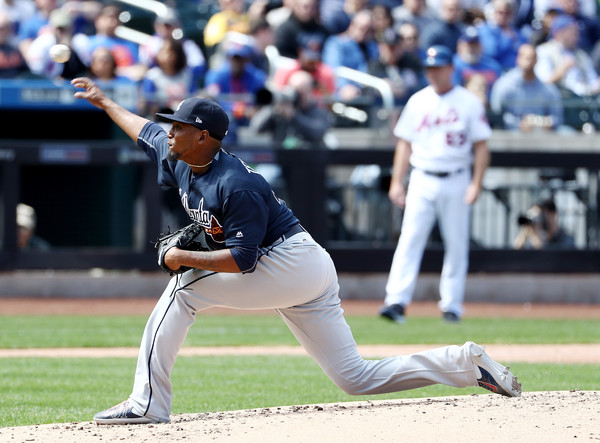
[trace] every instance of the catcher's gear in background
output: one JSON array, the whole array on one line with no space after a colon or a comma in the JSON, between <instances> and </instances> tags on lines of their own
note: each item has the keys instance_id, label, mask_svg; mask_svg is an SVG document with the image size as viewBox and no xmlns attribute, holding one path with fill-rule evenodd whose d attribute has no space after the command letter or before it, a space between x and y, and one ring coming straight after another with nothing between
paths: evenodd
<instances>
[{"instance_id":1,"label":"catcher's gear in background","mask_svg":"<svg viewBox=\"0 0 600 443\"><path fill-rule=\"evenodd\" d=\"M197 223L193 223L173 232L160 233L154 247L158 249L158 264L163 270L171 275L186 272L192 268L182 266L178 270L173 270L167 267L164 261L164 257L169 250L174 247L185 250L198 251L206 251L211 250L206 241L204 228Z\"/></svg>"}]
</instances>

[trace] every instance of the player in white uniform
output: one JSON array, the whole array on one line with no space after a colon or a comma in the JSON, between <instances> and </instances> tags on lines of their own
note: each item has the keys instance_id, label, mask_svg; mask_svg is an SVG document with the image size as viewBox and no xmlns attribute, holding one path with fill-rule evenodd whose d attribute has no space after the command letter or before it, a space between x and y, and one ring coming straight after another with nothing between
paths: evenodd
<instances>
[{"instance_id":1,"label":"player in white uniform","mask_svg":"<svg viewBox=\"0 0 600 443\"><path fill-rule=\"evenodd\" d=\"M394 130L394 135L399 138L395 155L389 197L394 204L405 208L400 238L394 256L386 288L385 304L380 313L382 317L401 323L405 322L405 309L411 302L423 254L428 239L437 218L445 250L439 290L440 298L439 307L446 321L459 322L463 312L463 302L468 265L470 208L480 194L483 176L490 159L487 141L491 134L484 107L477 97L462 87L452 85L452 53L444 46L435 46L428 49L424 63L429 85L412 96L407 103ZM403 181L411 168L408 192Z\"/></svg>"},{"instance_id":2,"label":"player in white uniform","mask_svg":"<svg viewBox=\"0 0 600 443\"><path fill-rule=\"evenodd\" d=\"M359 355L356 343L341 309L336 271L329 254L302 228L289 208L275 196L265 179L236 157L221 149L221 141L226 134L229 121L225 113L216 103L206 99L192 98L183 101L173 115L159 114L162 119L173 123L168 134L156 124L127 111L111 100L90 79L78 78L71 82L82 90L74 94L101 108L157 163L159 183L181 189L182 204L192 219L206 228L216 249L208 251L186 251L173 247L163 256L166 266L174 270L181 266L193 268L173 277L160 298L146 326L142 340L132 393L128 399L114 407L96 414L95 421L102 424L148 423L169 422L172 388L170 377L178 352L198 314L203 310L218 306L249 310L271 308L283 319L303 347L337 386L352 395L376 394L410 389L441 383L456 387L479 386L507 396L520 396L520 386L511 372L487 356L481 346L469 341L462 346L448 346L409 355L377 360L365 360Z\"/></svg>"}]
</instances>

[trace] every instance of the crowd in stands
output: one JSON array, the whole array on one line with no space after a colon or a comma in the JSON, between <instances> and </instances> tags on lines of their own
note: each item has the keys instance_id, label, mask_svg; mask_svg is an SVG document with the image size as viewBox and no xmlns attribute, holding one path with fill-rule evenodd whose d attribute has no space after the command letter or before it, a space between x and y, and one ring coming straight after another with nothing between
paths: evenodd
<instances>
[{"instance_id":1,"label":"crowd in stands","mask_svg":"<svg viewBox=\"0 0 600 443\"><path fill-rule=\"evenodd\" d=\"M594 0L218 0L199 37L192 39L182 33L181 18L175 9L156 17L152 36L137 44L118 36L124 4L90 0L0 0L0 80L18 78L69 79L83 74L102 82L127 82L139 88L139 111L148 116L174 110L183 98L193 95L211 96L223 104L233 120L228 141L235 141L240 126L271 131L276 142L297 139L318 145L331 123L331 103L378 103L378 93L363 84L335 74L343 66L384 80L390 86L397 107L401 108L413 93L427 84L421 59L430 45L444 45L454 53L455 83L470 89L486 104L494 128L525 131L566 129L564 113L573 112L568 103L589 103L578 99L596 98L600 91L600 9ZM71 47L71 60L56 64L49 56L49 48L60 42ZM276 64L267 52L274 46L281 57ZM208 0L189 0L201 4Z\"/></svg>"}]
</instances>

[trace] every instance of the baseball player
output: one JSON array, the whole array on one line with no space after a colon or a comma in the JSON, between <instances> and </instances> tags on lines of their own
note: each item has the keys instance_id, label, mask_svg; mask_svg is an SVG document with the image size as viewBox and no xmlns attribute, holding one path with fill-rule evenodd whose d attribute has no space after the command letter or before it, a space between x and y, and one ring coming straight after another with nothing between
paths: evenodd
<instances>
[{"instance_id":1,"label":"baseball player","mask_svg":"<svg viewBox=\"0 0 600 443\"><path fill-rule=\"evenodd\" d=\"M264 178L238 158L223 149L221 141L227 132L229 120L223 109L211 99L191 98L184 100L173 114L156 114L173 125L167 133L159 125L127 111L108 98L89 78L78 78L71 81L75 87L84 89L75 93L75 97L85 99L100 108L135 141L158 166L158 184L178 188L182 204L192 220L203 226L213 247L210 251L188 251L174 246L164 254L164 263L169 269L192 268L172 277L149 319L142 338L132 393L127 400L94 416L95 422L102 424L155 423L170 421L172 387L170 377L177 355L198 312L216 306L244 309L274 309L306 350L335 384L348 393L358 395L392 392L441 383L456 387L479 386L507 396L520 396L520 386L511 371L487 356L482 347L472 342L376 361L365 361L359 354L350 329L343 316L335 267L328 253L312 239L283 201L277 198Z\"/></svg>"},{"instance_id":2,"label":"baseball player","mask_svg":"<svg viewBox=\"0 0 600 443\"><path fill-rule=\"evenodd\" d=\"M412 96L407 103L394 130L394 135L399 138L396 149L389 195L393 204L405 208L400 238L393 259L386 288L385 304L380 313L382 317L401 323L405 322L405 308L410 304L427 240L437 218L445 250L439 290L441 298L439 304L444 320L458 323L463 313L463 302L468 265L470 208L479 196L482 186L482 180L490 158L487 141L491 134L483 104L476 96L460 86L452 86L452 52L443 46L433 46L427 50L424 62L429 85ZM412 166L408 192L403 181Z\"/></svg>"}]
</instances>

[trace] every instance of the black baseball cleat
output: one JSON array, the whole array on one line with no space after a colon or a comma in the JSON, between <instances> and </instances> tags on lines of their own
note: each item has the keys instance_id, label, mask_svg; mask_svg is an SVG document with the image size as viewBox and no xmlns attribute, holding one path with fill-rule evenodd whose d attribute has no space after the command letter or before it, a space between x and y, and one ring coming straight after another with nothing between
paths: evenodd
<instances>
[{"instance_id":1,"label":"black baseball cleat","mask_svg":"<svg viewBox=\"0 0 600 443\"><path fill-rule=\"evenodd\" d=\"M132 407L129 403L129 399L121 403L106 410L98 413L94 416L94 420L97 424L106 425L142 424L150 424L159 423L159 421L145 416L140 416L133 412Z\"/></svg>"},{"instance_id":2,"label":"black baseball cleat","mask_svg":"<svg viewBox=\"0 0 600 443\"><path fill-rule=\"evenodd\" d=\"M448 311L449 312L444 312L442 317L445 322L450 323L460 323L460 318L456 313Z\"/></svg>"},{"instance_id":3,"label":"black baseball cleat","mask_svg":"<svg viewBox=\"0 0 600 443\"><path fill-rule=\"evenodd\" d=\"M404 311L405 311L404 305L398 304L394 304L383 307L380 312L380 316L387 319L395 322L401 324L405 323L406 320Z\"/></svg>"},{"instance_id":4,"label":"black baseball cleat","mask_svg":"<svg viewBox=\"0 0 600 443\"><path fill-rule=\"evenodd\" d=\"M520 397L522 392L521 384L518 381L516 376L510 371L510 367L506 367L498 363L489 357L485 352L484 347L471 342L470 347L472 361L477 367L480 373L480 377L478 377L478 382L479 386L492 392L510 397Z\"/></svg>"}]
</instances>

